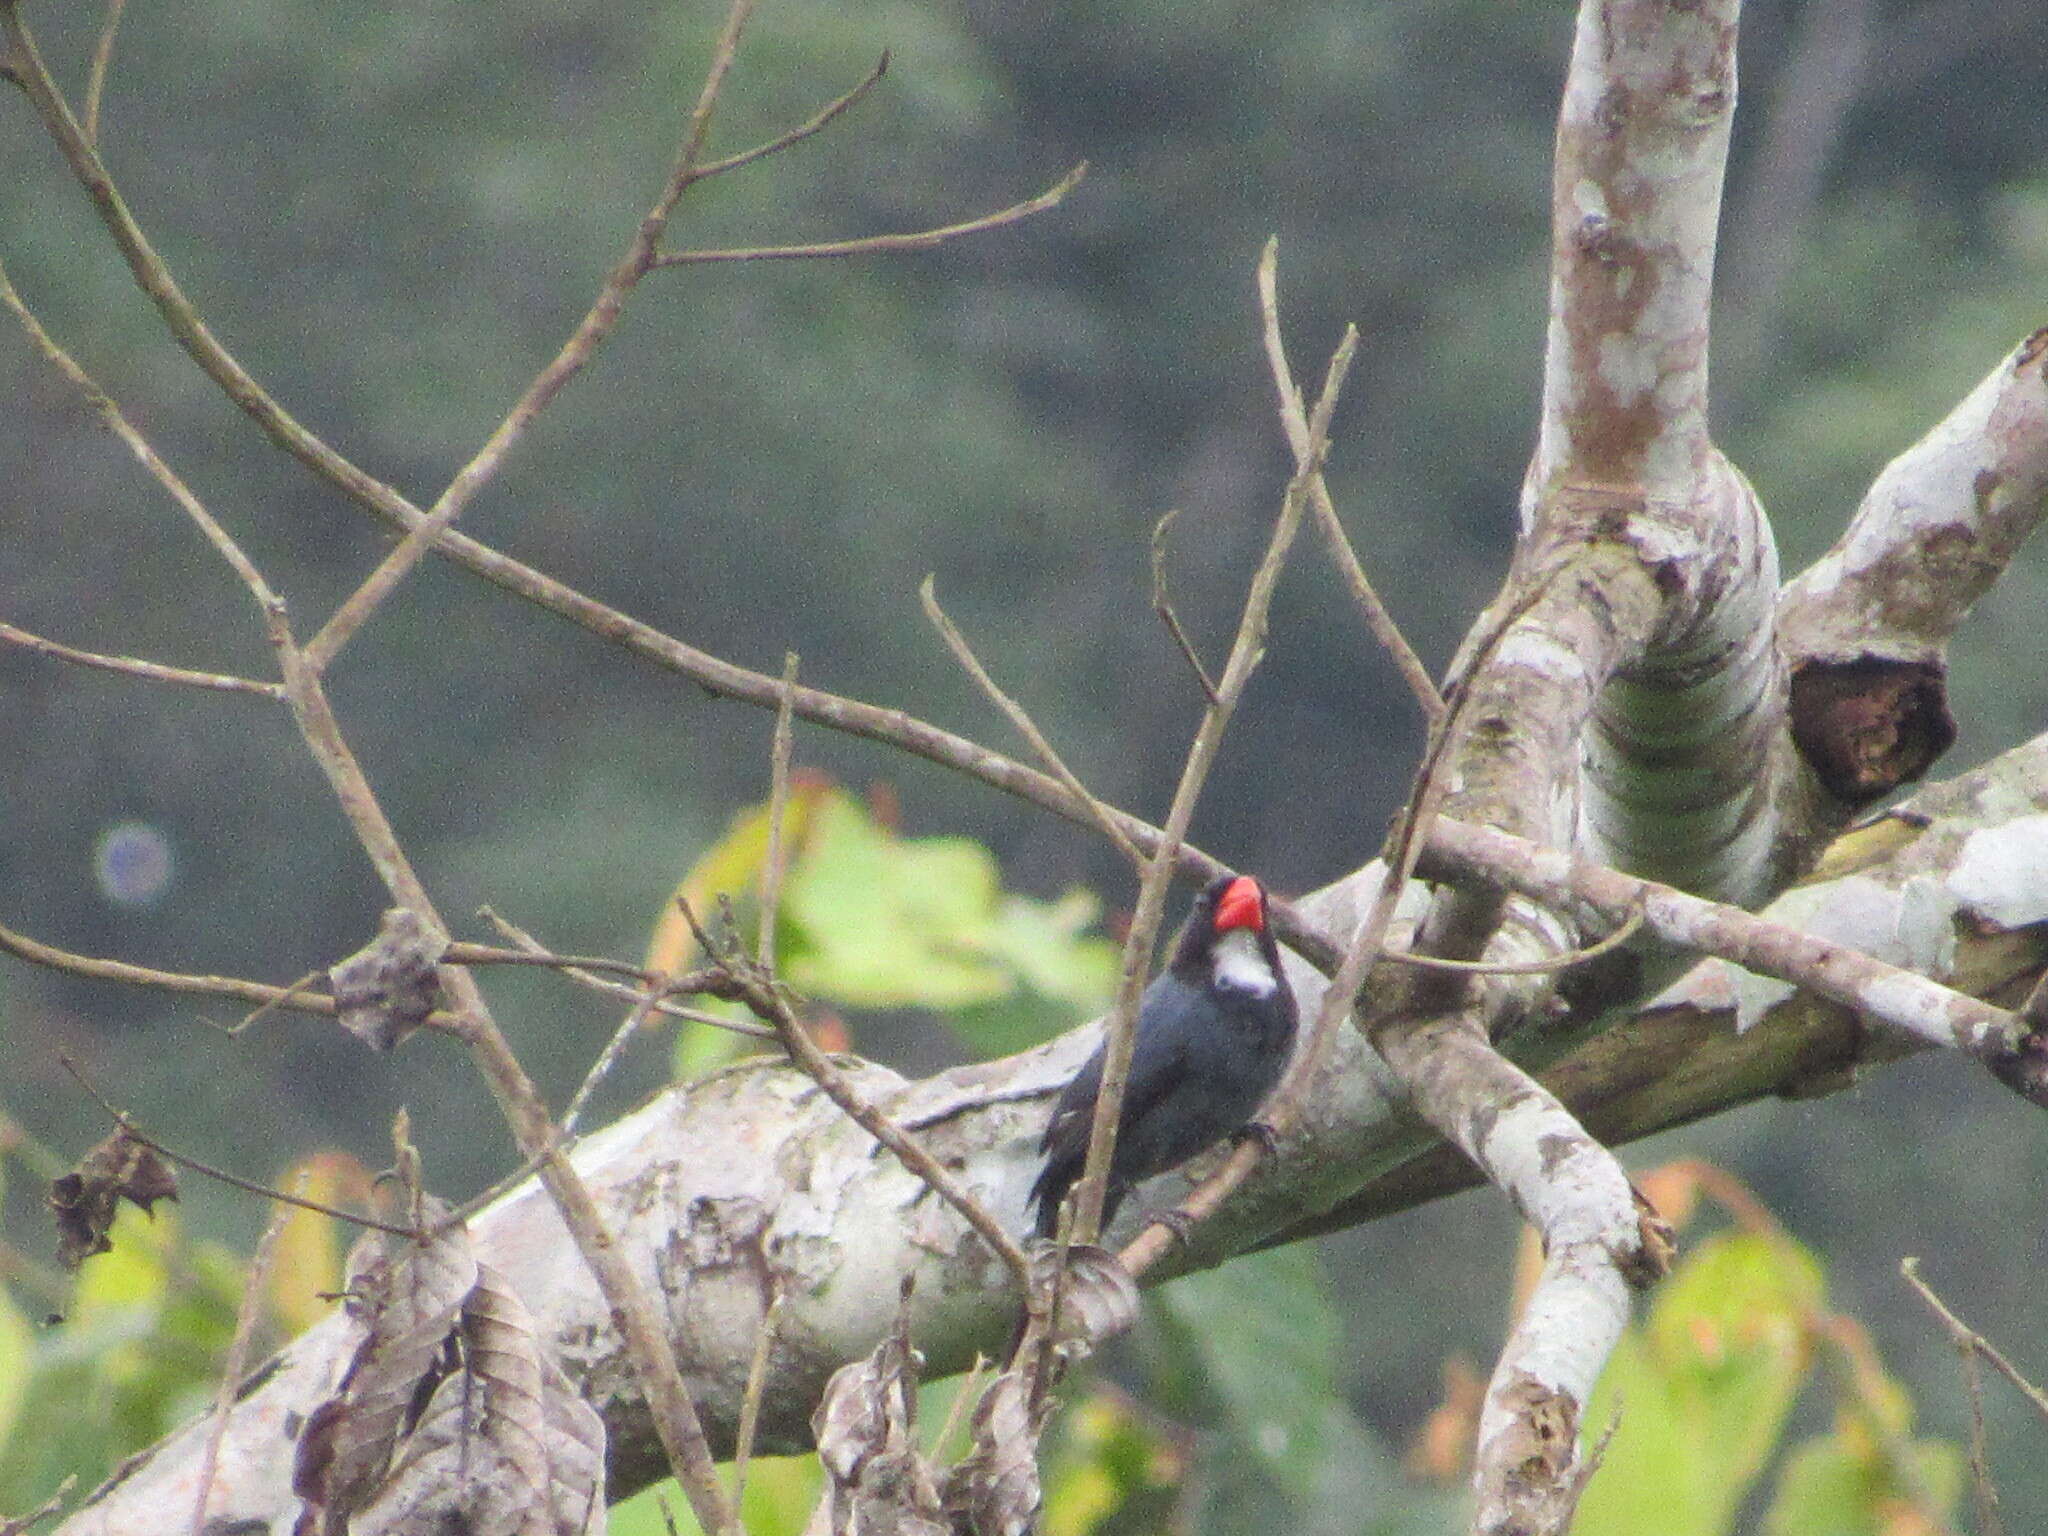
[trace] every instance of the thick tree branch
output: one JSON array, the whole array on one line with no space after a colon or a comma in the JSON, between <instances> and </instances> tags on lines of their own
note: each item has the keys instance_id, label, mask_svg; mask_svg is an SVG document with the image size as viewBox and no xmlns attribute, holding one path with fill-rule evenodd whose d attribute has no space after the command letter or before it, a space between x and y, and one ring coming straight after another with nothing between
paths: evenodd
<instances>
[{"instance_id":1,"label":"thick tree branch","mask_svg":"<svg viewBox=\"0 0 2048 1536\"><path fill-rule=\"evenodd\" d=\"M791 1067L758 1059L672 1091L580 1145L574 1159L633 1264L690 1305L671 1309L671 1327L715 1452L730 1452L763 1317L778 1291L784 1296L759 1418L762 1451L800 1449L826 1376L872 1347L893 1322L901 1278L917 1277L913 1335L937 1374L965 1368L1014 1322L1014 1295L1001 1264L966 1226ZM1964 779L1927 792L1895 818L1847 839L1828 880L1790 895L1769 916L1804 915L1838 940L1854 938L1972 993L2021 991L2048 959L2048 891L2014 906L1984 878L1988 859L2033 824L2048 827L2048 736ZM1775 985L1759 989L1716 962L1699 968L1638 1015L1546 1067L1543 1079L1604 1138L1621 1142L1775 1092L1819 1092L1914 1045L1859 1025L1846 1010ZM1271 1240L1353 1223L1470 1185L1475 1175L1461 1154L1436 1148L1356 1032L1346 1031L1279 1156L1147 1277L1150 1284ZM1021 1231L1045 1110L1096 1038L1086 1028L1018 1058L968 1065L913 1084L869 1063L845 1064L861 1095L918 1138L992 1210ZM613 1432L618 1494L662 1470L647 1411L609 1315L545 1194L530 1183L475 1219L480 1254L511 1271ZM289 1521L284 1415L319 1401L344 1344L338 1322L296 1341L232 1415L214 1513ZM188 1429L159 1446L69 1528L109 1536L159 1530L157 1491L194 1464L199 1432ZM1302 900L1305 919L1347 936L1362 919L1378 884L1375 871ZM1294 959L1289 973L1307 1011L1320 1005L1322 978Z\"/></svg>"},{"instance_id":2,"label":"thick tree branch","mask_svg":"<svg viewBox=\"0 0 2048 1536\"><path fill-rule=\"evenodd\" d=\"M1792 669L1792 727L1801 751L1831 803L1829 829L1858 807L1920 777L1952 742L1956 732L1946 701L1946 646L1955 629L2048 514L2048 328L2028 336L1937 426L1891 462L1875 480L1843 535L1826 555L1786 586L1778 605L1777 632Z\"/></svg>"}]
</instances>

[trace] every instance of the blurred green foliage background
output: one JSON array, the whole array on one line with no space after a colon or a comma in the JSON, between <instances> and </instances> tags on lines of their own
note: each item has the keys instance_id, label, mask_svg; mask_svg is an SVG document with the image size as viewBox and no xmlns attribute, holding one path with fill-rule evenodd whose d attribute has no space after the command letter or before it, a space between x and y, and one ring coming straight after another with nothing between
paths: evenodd
<instances>
[{"instance_id":1,"label":"blurred green foliage background","mask_svg":"<svg viewBox=\"0 0 2048 1536\"><path fill-rule=\"evenodd\" d=\"M1012 745L917 614L922 575L1099 793L1146 815L1161 811L1200 699L1148 606L1147 536L1172 507L1174 598L1199 642L1218 652L1287 468L1252 320L1251 263L1277 232L1289 339L1309 376L1349 319L1366 337L1337 425L1331 480L1369 565L1426 658L1440 663L1502 570L1540 375L1551 126L1572 24L1562 0L1129 0L1115 7L1003 0L766 1L750 28L712 139L723 152L783 130L893 54L883 87L824 137L690 196L674 244L768 243L937 225L1022 198L1085 157L1091 175L1058 212L917 257L667 271L644 285L618 334L463 521L466 529L698 645L771 672L794 647L807 679ZM434 495L573 325L660 183L722 14L716 5L316 5L297 0L134 5L116 49L102 148L141 220L222 338L308 424L419 499ZM1716 395L1723 439L1774 510L1788 572L1824 549L1871 477L2041 320L2048 251L2048 12L2028 0L1874 4L1851 107L1828 134L1805 40L1851 0L1753 3L1724 241ZM636 954L676 879L765 783L768 723L433 565L351 646L333 681L344 723L447 912L492 905L561 948ZM0 919L56 944L161 965L289 980L360 945L383 899L286 722L249 701L155 690L0 650ZM2034 1117L1951 1062L1918 1062L1817 1104L1757 1106L1644 1152L1704 1151L1741 1170L1816 1248L1940 1426L1962 1422L1950 1354L1898 1287L1896 1257L1921 1251L1965 1315L2008 1343L2036 1335L2048 1143ZM512 1156L465 1064L425 1042L374 1062L309 1022L278 1018L231 1042L165 999L73 982L0 961L0 1108L68 1154L103 1128L55 1063L61 1049L174 1142L258 1175L319 1144L379 1159L391 1107L405 1101L438 1183L453 1194L485 1184ZM164 336L18 92L0 95L0 257L47 326L94 370L314 624L387 547L386 533L271 451ZM161 496L11 329L0 331L0 617L75 645L261 674L268 659L246 598ZM1271 647L1195 830L1206 846L1294 891L1348 870L1376 845L1418 743L1413 712L1308 545L1283 587ZM1334 1298L1350 1332L1339 1384L1375 1430L1398 1437L1426 1414L1447 1352L1491 1357L1510 1222L1483 1194L1332 1241ZM857 789L882 780L906 831L986 841L1012 886L1050 901L1078 885L1127 906L1132 883L1094 838L877 748L800 729L798 759ZM1985 602L1954 653L1961 765L2043 726L2048 575L2037 550ZM606 1007L529 976L492 983L524 1058L559 1103L611 1027ZM927 1017L888 1009L852 1021L858 1046L913 1071L959 1053ZM46 53L77 94L98 19L90 7L26 7ZM2048 1497L2024 1420L1995 1403L1993 1447L2015 1498ZM261 1214L194 1190L191 1219L245 1247ZM1774 134L1826 150L1811 186L1774 169ZM17 1179L6 1204L8 1242L35 1247L42 1219ZM644 1091L668 1065L651 1051L610 1102Z\"/></svg>"}]
</instances>

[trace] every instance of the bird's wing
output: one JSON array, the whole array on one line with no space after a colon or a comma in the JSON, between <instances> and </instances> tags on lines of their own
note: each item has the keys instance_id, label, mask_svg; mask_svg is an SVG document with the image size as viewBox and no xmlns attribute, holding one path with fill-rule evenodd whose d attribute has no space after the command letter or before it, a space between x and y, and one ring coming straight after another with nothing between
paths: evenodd
<instances>
[{"instance_id":1,"label":"bird's wing","mask_svg":"<svg viewBox=\"0 0 2048 1536\"><path fill-rule=\"evenodd\" d=\"M1128 1128L1185 1082L1191 1068L1186 1042L1171 1009L1157 1006L1167 1000L1154 996L1165 985L1179 985L1163 975L1154 982L1141 1009L1138 1032L1120 1114L1120 1125ZM1107 1043L1088 1059L1063 1091L1041 1141L1041 1150L1076 1148L1084 1152L1103 1075Z\"/></svg>"}]
</instances>

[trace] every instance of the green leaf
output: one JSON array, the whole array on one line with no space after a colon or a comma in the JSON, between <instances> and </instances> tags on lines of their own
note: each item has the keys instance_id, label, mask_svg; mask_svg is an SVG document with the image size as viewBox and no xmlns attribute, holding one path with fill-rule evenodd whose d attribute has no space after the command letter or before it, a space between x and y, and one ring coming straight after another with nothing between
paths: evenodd
<instances>
[{"instance_id":1,"label":"green leaf","mask_svg":"<svg viewBox=\"0 0 2048 1536\"><path fill-rule=\"evenodd\" d=\"M898 839L846 795L837 794L819 807L806 856L787 881L784 910L794 933L784 971L797 990L859 1006L948 1008L1000 999L1014 988L1015 978L978 952L998 890L994 859L982 846L962 838Z\"/></svg>"},{"instance_id":2,"label":"green leaf","mask_svg":"<svg viewBox=\"0 0 2048 1536\"><path fill-rule=\"evenodd\" d=\"M6 1447L28 1391L34 1348L34 1334L30 1324L4 1286L0 1286L0 1448Z\"/></svg>"},{"instance_id":3,"label":"green leaf","mask_svg":"<svg viewBox=\"0 0 2048 1536\"><path fill-rule=\"evenodd\" d=\"M1170 1492L1184 1468L1158 1425L1134 1410L1130 1401L1113 1388L1098 1385L1064 1412L1043 1456L1043 1503L1039 1524L1044 1536L1083 1536L1112 1522L1121 1527L1144 1529L1162 1522L1141 1517L1163 1515Z\"/></svg>"},{"instance_id":4,"label":"green leaf","mask_svg":"<svg viewBox=\"0 0 2048 1536\"><path fill-rule=\"evenodd\" d=\"M793 787L784 829L790 858L779 915L777 950L782 974L798 992L825 1002L858 1008L920 1008L939 1011L970 1048L987 1055L1022 1048L1106 1007L1117 976L1118 948L1091 930L1101 913L1098 899L1077 889L1047 903L1004 891L995 859L983 845L963 837L903 838L855 796L813 775ZM723 838L702 853L676 889L702 918L714 911L720 896L730 897L743 928L754 920L767 846L767 808L755 805L735 814ZM695 1076L749 1049L729 1035L701 1028L684 1031L676 1056L680 1075ZM649 966L675 970L694 959L695 941L672 900L656 923L648 954Z\"/></svg>"},{"instance_id":5,"label":"green leaf","mask_svg":"<svg viewBox=\"0 0 2048 1536\"><path fill-rule=\"evenodd\" d=\"M1047 903L1009 894L1003 897L984 936L985 951L1009 965L1028 988L1045 999L1068 1005L1077 1015L1092 1015L1107 1011L1114 993L1122 960L1119 947L1107 939L1087 932L1101 917L1101 902L1093 893L1076 888Z\"/></svg>"},{"instance_id":6,"label":"green leaf","mask_svg":"<svg viewBox=\"0 0 2048 1536\"><path fill-rule=\"evenodd\" d=\"M822 1481L815 1456L758 1457L749 1463L747 1485L740 1510L741 1524L748 1536L800 1536L818 1502ZM703 1531L678 1484L672 1478L645 1489L607 1511L607 1528L612 1536L665 1536L672 1530L682 1536L696 1536Z\"/></svg>"},{"instance_id":7,"label":"green leaf","mask_svg":"<svg viewBox=\"0 0 2048 1536\"><path fill-rule=\"evenodd\" d=\"M1809 1365L1808 1326L1825 1297L1820 1266L1808 1251L1789 1239L1730 1232L1703 1241L1660 1290L1644 1325L1629 1332L1611 1358L1584 1424L1587 1435L1598 1435L1620 1409L1620 1424L1602 1469L1589 1486L1575 1529L1579 1536L1616 1536L1653 1529L1663 1536L1724 1536L1776 1446Z\"/></svg>"},{"instance_id":8,"label":"green leaf","mask_svg":"<svg viewBox=\"0 0 2048 1536\"><path fill-rule=\"evenodd\" d=\"M1788 1458L1762 1529L1766 1536L1887 1536L1901 1529L1899 1489L1889 1470L1863 1437L1844 1430L1800 1445ZM1919 1479L1938 1505L1933 1514L1946 1519L1960 1494L1965 1469L1961 1450L1947 1443L1916 1441L1910 1450Z\"/></svg>"}]
</instances>

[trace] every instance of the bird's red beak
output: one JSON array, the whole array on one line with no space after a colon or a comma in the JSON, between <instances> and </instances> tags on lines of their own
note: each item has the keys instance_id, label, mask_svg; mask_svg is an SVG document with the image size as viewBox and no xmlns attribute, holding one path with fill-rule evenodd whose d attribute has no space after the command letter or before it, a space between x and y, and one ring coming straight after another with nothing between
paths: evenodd
<instances>
[{"instance_id":1,"label":"bird's red beak","mask_svg":"<svg viewBox=\"0 0 2048 1536\"><path fill-rule=\"evenodd\" d=\"M1265 920L1263 893L1257 881L1249 876L1240 876L1227 885L1217 903L1213 921L1214 930L1219 934L1237 928L1249 929L1255 932L1263 931Z\"/></svg>"}]
</instances>

